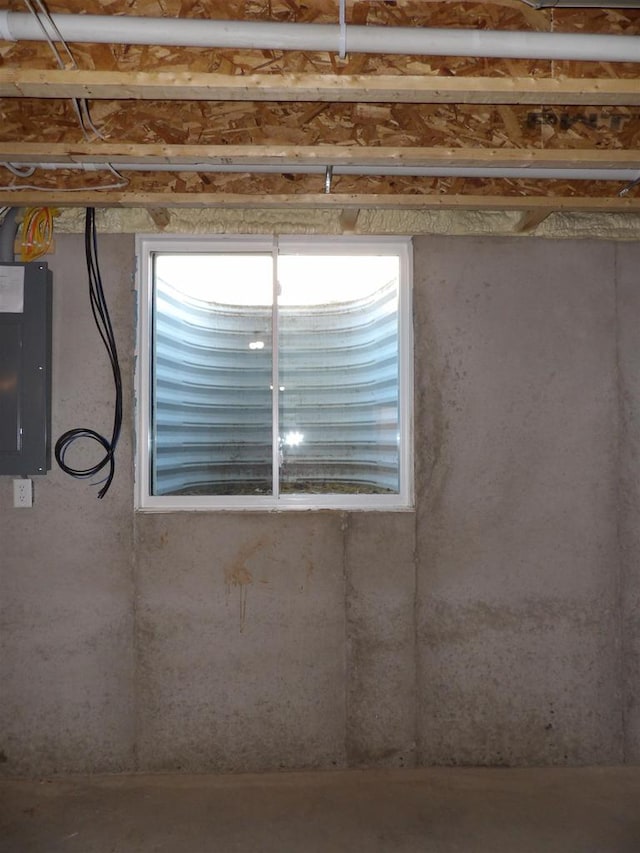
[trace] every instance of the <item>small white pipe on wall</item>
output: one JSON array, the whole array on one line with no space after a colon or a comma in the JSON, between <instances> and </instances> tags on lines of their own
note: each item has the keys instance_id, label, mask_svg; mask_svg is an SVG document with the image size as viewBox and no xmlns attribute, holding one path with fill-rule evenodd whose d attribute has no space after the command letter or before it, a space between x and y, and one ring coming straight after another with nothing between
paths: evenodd
<instances>
[{"instance_id":1,"label":"small white pipe on wall","mask_svg":"<svg viewBox=\"0 0 640 853\"><path fill-rule=\"evenodd\" d=\"M346 52L354 53L571 60L640 62L640 37L603 34L556 33L346 25ZM340 52L345 36L339 25L328 25L248 21L222 21L199 19L53 14L51 18L66 42L156 45L212 48L260 49ZM54 42L58 37L43 15L39 23L32 14L0 11L0 39L7 41L46 41L43 26Z\"/></svg>"}]
</instances>

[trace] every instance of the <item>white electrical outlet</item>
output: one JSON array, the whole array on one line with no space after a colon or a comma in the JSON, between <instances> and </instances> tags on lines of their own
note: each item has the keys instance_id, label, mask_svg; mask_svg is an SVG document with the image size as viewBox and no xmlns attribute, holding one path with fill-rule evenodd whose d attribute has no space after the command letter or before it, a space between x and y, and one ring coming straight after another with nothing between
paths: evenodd
<instances>
[{"instance_id":1,"label":"white electrical outlet","mask_svg":"<svg viewBox=\"0 0 640 853\"><path fill-rule=\"evenodd\" d=\"M33 504L33 483L31 479L22 479L13 479L13 504L15 508L30 508Z\"/></svg>"}]
</instances>

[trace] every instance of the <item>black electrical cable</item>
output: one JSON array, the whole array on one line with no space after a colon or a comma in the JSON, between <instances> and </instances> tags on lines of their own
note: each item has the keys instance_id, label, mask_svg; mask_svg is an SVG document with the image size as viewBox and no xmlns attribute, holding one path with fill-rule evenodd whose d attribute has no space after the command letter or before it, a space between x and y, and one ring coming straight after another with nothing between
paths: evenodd
<instances>
[{"instance_id":1,"label":"black electrical cable","mask_svg":"<svg viewBox=\"0 0 640 853\"><path fill-rule=\"evenodd\" d=\"M76 478L89 478L98 474L105 466L109 465L109 472L105 482L98 494L98 498L103 498L109 489L115 473L115 451L121 432L123 413L123 401L122 380L115 338L103 288L98 258L95 208L87 208L85 220L85 248L91 309L98 331L106 349L112 370L115 388L114 418L111 438L109 439L92 429L83 427L72 429L60 436L55 446L55 458L60 468L66 473ZM96 442L104 449L105 455L99 462L89 468L73 468L65 463L65 456L70 446L76 441L83 438L87 438Z\"/></svg>"}]
</instances>

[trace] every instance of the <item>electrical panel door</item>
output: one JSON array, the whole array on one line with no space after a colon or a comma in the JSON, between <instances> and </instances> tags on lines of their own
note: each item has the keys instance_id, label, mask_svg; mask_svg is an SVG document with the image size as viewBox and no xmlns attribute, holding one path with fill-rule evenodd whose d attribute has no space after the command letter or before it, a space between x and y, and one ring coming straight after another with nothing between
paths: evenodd
<instances>
[{"instance_id":1,"label":"electrical panel door","mask_svg":"<svg viewBox=\"0 0 640 853\"><path fill-rule=\"evenodd\" d=\"M0 475L19 475L44 474L51 466L51 332L52 310L52 274L45 262L36 261L31 263L0 263Z\"/></svg>"}]
</instances>

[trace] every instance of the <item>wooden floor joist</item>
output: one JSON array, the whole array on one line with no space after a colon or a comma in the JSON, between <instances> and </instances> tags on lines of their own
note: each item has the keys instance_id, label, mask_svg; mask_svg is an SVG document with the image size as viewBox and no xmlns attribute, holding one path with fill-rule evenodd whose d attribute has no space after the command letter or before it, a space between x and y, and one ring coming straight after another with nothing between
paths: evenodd
<instances>
[{"instance_id":1,"label":"wooden floor joist","mask_svg":"<svg viewBox=\"0 0 640 853\"><path fill-rule=\"evenodd\" d=\"M57 193L32 190L14 191L0 190L0 205L21 206L94 207L135 207L158 208L168 207L250 209L340 208L346 209L444 210L449 209L499 211L509 210L530 211L543 209L547 212L623 212L640 214L640 197L553 197L466 195L349 194L345 193L263 194L241 194L198 192L141 192L121 190L111 191L92 191L82 190Z\"/></svg>"},{"instance_id":2,"label":"wooden floor joist","mask_svg":"<svg viewBox=\"0 0 640 853\"><path fill-rule=\"evenodd\" d=\"M341 211L339 219L339 225L344 233L351 233L355 231L360 213L360 209L356 208L348 208Z\"/></svg>"},{"instance_id":3,"label":"wooden floor joist","mask_svg":"<svg viewBox=\"0 0 640 853\"><path fill-rule=\"evenodd\" d=\"M36 143L0 142L0 162L52 164L111 164L125 171L127 164L139 163L169 165L179 171L180 165L290 166L294 165L319 167L361 165L381 168L385 166L511 168L640 169L640 149L620 149L470 148L431 147L427 148L343 145L286 146L280 145L177 145L110 143Z\"/></svg>"},{"instance_id":4,"label":"wooden floor joist","mask_svg":"<svg viewBox=\"0 0 640 853\"><path fill-rule=\"evenodd\" d=\"M451 77L424 75L354 75L294 73L234 75L183 71L149 72L21 69L0 67L0 97L52 99L77 98L118 100L141 99L145 100L268 101L371 102L488 104L583 105L640 105L640 88L636 80L611 78Z\"/></svg>"},{"instance_id":5,"label":"wooden floor joist","mask_svg":"<svg viewBox=\"0 0 640 853\"><path fill-rule=\"evenodd\" d=\"M523 234L527 234L533 231L546 219L553 213L553 207L547 208L542 207L536 209L523 211L521 217L514 227L514 233Z\"/></svg>"}]
</instances>

